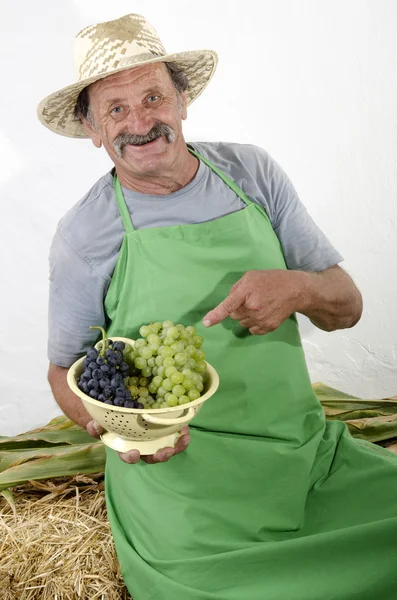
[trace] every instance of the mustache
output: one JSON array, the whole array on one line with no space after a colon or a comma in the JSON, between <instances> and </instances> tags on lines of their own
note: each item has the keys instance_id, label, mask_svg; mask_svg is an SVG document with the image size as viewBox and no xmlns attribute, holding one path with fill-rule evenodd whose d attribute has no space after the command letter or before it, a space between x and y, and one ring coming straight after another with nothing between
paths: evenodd
<instances>
[{"instance_id":1,"label":"mustache","mask_svg":"<svg viewBox=\"0 0 397 600\"><path fill-rule=\"evenodd\" d=\"M118 135L113 142L113 146L118 156L121 158L124 149L126 145L133 145L140 146L152 141L164 135L168 143L172 143L175 141L176 137L175 131L169 126L163 123L156 123L148 133L144 135L140 135L124 133Z\"/></svg>"}]
</instances>

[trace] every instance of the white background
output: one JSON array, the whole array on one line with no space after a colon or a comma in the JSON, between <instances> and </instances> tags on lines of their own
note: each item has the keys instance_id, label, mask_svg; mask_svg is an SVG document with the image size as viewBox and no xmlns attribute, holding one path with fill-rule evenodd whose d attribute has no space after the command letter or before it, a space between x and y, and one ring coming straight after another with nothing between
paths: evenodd
<instances>
[{"instance_id":1,"label":"white background","mask_svg":"<svg viewBox=\"0 0 397 600\"><path fill-rule=\"evenodd\" d=\"M267 149L288 173L310 213L346 259L344 265L362 290L366 306L361 323L352 330L327 334L314 329L306 319L301 328L312 380L320 380L342 390L365 397L379 397L397 394L397 270L396 266L397 214L396 196L397 188L397 3L392 0L217 0L153 0L149 1L61 0L2 2L0 29L1 92L0 97L0 164L1 272L2 276L0 346L0 435L13 435L45 423L60 412L51 396L46 378L48 251L58 220L111 167L106 154L86 141L57 136L46 129L36 120L36 106L43 96L73 82L72 45L74 35L85 26L133 12L144 14L155 26L168 52L210 47L219 51L220 61L217 74L203 96L192 106L184 129L187 140L231 141L256 144Z\"/></svg>"}]
</instances>

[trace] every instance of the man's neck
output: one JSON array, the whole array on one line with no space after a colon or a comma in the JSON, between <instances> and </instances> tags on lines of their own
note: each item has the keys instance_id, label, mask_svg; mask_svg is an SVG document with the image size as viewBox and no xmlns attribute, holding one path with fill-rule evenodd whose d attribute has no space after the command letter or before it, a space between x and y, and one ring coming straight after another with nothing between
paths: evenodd
<instances>
[{"instance_id":1,"label":"man's neck","mask_svg":"<svg viewBox=\"0 0 397 600\"><path fill-rule=\"evenodd\" d=\"M141 176L119 169L117 173L120 183L123 187L142 194L159 195L167 195L182 188L192 181L198 171L199 165L199 160L186 149L186 154L185 152L178 155L179 159L166 174L145 175Z\"/></svg>"}]
</instances>

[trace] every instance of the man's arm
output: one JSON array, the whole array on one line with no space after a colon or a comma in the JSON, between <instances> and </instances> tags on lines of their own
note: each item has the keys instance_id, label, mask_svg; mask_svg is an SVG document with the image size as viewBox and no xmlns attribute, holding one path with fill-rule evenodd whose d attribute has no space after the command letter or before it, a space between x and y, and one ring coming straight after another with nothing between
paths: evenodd
<instances>
[{"instance_id":1,"label":"man's arm","mask_svg":"<svg viewBox=\"0 0 397 600\"><path fill-rule=\"evenodd\" d=\"M325 331L331 331L353 327L361 318L363 307L362 295L348 274L340 266L336 265L322 272L318 273L300 273L306 280L303 293L297 311L308 317L316 326Z\"/></svg>"},{"instance_id":2,"label":"man's arm","mask_svg":"<svg viewBox=\"0 0 397 600\"><path fill-rule=\"evenodd\" d=\"M288 270L266 270L248 271L232 288L228 296L215 308L204 317L203 324L207 327L217 324L229 316L233 319L238 320L242 326L248 328L253 335L260 335L273 331L293 313L300 312L309 317L316 326L327 331L351 327L357 323L362 313L362 297L354 283L344 270L336 265L319 273Z\"/></svg>"},{"instance_id":3,"label":"man's arm","mask_svg":"<svg viewBox=\"0 0 397 600\"><path fill-rule=\"evenodd\" d=\"M92 422L92 418L86 410L80 398L72 392L67 383L67 375L68 369L54 364L50 363L48 374L48 378L54 398L64 413L74 422L84 428L87 428L88 423ZM92 435L95 435L95 430L88 432ZM97 432L96 438L100 432L99 428Z\"/></svg>"}]
</instances>

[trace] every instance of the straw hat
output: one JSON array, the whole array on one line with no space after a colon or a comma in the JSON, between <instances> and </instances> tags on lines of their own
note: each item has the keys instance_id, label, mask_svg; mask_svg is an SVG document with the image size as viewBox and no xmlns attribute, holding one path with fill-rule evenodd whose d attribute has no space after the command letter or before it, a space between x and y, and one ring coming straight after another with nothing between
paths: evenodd
<instances>
[{"instance_id":1,"label":"straw hat","mask_svg":"<svg viewBox=\"0 0 397 600\"><path fill-rule=\"evenodd\" d=\"M77 82L53 93L42 100L38 107L38 119L48 128L56 133L69 137L84 138L88 137L80 121L74 117L74 110L78 96L82 89L95 82L112 74L141 65L158 62L175 62L189 79L189 86L186 91L188 104L192 103L203 91L214 74L217 63L217 54L210 50L189 51L171 54L167 54L154 28L144 17L136 14L128 14L118 19L87 27L77 34L74 46L74 61L77 78Z\"/></svg>"}]
</instances>

